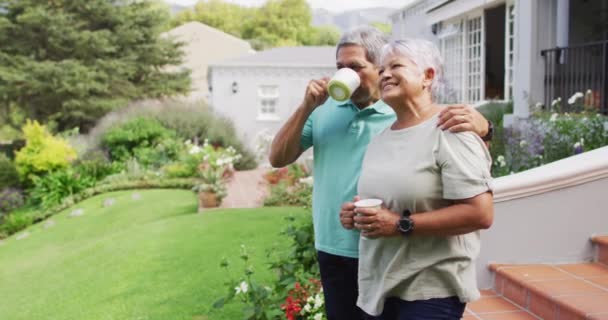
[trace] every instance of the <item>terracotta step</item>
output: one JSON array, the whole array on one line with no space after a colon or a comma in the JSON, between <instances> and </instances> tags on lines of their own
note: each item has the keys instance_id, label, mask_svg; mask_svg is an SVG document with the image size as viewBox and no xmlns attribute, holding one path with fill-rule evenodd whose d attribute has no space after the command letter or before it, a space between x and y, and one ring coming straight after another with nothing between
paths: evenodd
<instances>
[{"instance_id":1,"label":"terracotta step","mask_svg":"<svg viewBox=\"0 0 608 320\"><path fill-rule=\"evenodd\" d=\"M503 297L499 295L493 290L481 290L482 295L481 299L468 304L464 315L462 319L465 320L535 320L539 319L526 310Z\"/></svg>"},{"instance_id":2,"label":"terracotta step","mask_svg":"<svg viewBox=\"0 0 608 320\"><path fill-rule=\"evenodd\" d=\"M582 320L587 319L602 320L608 320L608 267L599 263L583 263L579 264L542 265L491 265L490 269L495 272L495 292L541 319L548 320Z\"/></svg>"},{"instance_id":3,"label":"terracotta step","mask_svg":"<svg viewBox=\"0 0 608 320\"><path fill-rule=\"evenodd\" d=\"M591 238L591 241L596 245L597 249L597 261L606 265L608 265L608 236L595 236Z\"/></svg>"}]
</instances>

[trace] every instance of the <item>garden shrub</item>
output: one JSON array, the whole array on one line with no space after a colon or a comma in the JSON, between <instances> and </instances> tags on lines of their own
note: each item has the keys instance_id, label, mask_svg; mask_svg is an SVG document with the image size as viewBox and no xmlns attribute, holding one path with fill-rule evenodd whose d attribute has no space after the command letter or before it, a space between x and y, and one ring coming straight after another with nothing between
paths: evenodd
<instances>
[{"instance_id":1,"label":"garden shrub","mask_svg":"<svg viewBox=\"0 0 608 320\"><path fill-rule=\"evenodd\" d=\"M12 213L5 216L0 227L0 233L8 236L18 232L26 228L34 223L34 216L32 213L25 211L18 211Z\"/></svg>"},{"instance_id":2,"label":"garden shrub","mask_svg":"<svg viewBox=\"0 0 608 320\"><path fill-rule=\"evenodd\" d=\"M89 177L97 182L102 180L106 177L110 175L120 173L124 168L124 164L116 162L110 162L104 159L83 159L75 162L73 167L74 171L78 173L82 177Z\"/></svg>"},{"instance_id":3,"label":"garden shrub","mask_svg":"<svg viewBox=\"0 0 608 320\"><path fill-rule=\"evenodd\" d=\"M41 206L46 209L59 204L67 198L75 195L86 189L94 186L96 182L94 178L90 176L83 175L71 168L60 170L50 173L42 177L36 177L34 180L34 186L30 193L30 199L31 203Z\"/></svg>"},{"instance_id":4,"label":"garden shrub","mask_svg":"<svg viewBox=\"0 0 608 320\"><path fill-rule=\"evenodd\" d=\"M0 193L0 215L5 214L5 215L23 206L24 204L24 198L22 190L15 188L4 188Z\"/></svg>"},{"instance_id":5,"label":"garden shrub","mask_svg":"<svg viewBox=\"0 0 608 320\"><path fill-rule=\"evenodd\" d=\"M264 206L298 206L311 207L312 203L312 187L303 183L298 183L290 187L284 180L275 185L271 186L271 191L269 196L264 201Z\"/></svg>"},{"instance_id":6,"label":"garden shrub","mask_svg":"<svg viewBox=\"0 0 608 320\"><path fill-rule=\"evenodd\" d=\"M26 145L16 153L15 164L21 180L30 184L34 176L40 176L49 172L68 167L71 162L76 158L76 152L65 140L55 137L48 132L45 126L41 125L36 121L27 120L26 124L23 127L23 133L26 140Z\"/></svg>"},{"instance_id":7,"label":"garden shrub","mask_svg":"<svg viewBox=\"0 0 608 320\"><path fill-rule=\"evenodd\" d=\"M9 187L19 186L19 175L16 168L14 164L8 157L3 154L0 154L0 189L3 189Z\"/></svg>"},{"instance_id":8,"label":"garden shrub","mask_svg":"<svg viewBox=\"0 0 608 320\"><path fill-rule=\"evenodd\" d=\"M166 128L156 119L141 117L137 117L121 125L116 126L107 131L102 138L102 146L109 150L112 160L117 161L124 161L136 155L136 152L143 153L142 149L147 148L153 149L158 144L164 140L172 138L176 135L174 132Z\"/></svg>"},{"instance_id":9,"label":"garden shrub","mask_svg":"<svg viewBox=\"0 0 608 320\"><path fill-rule=\"evenodd\" d=\"M583 152L588 151L608 145L608 132L606 128L608 118L594 112L584 112L576 114L563 114L543 112L536 112L528 120L518 122L516 126L504 129L503 135L504 149L502 153L493 152L494 161L492 171L494 176L502 176L523 171L572 156Z\"/></svg>"},{"instance_id":10,"label":"garden shrub","mask_svg":"<svg viewBox=\"0 0 608 320\"><path fill-rule=\"evenodd\" d=\"M162 100L160 101L140 101L132 104L126 108L112 112L100 120L95 128L90 132L88 139L93 147L102 145L103 136L114 127L119 126L136 118L151 118L155 119L168 129L175 132L181 140L191 140L197 144L207 139L212 145L225 147L232 146L243 156L234 165L238 170L251 169L258 167L255 157L239 140L232 124L229 120L216 115L204 102L187 102L176 100Z\"/></svg>"}]
</instances>

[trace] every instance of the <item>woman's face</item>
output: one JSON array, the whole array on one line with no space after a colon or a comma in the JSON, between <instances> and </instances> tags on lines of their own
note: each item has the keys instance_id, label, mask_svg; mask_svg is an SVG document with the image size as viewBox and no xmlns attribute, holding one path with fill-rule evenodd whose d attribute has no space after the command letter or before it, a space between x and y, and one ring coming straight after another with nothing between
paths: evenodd
<instances>
[{"instance_id":1,"label":"woman's face","mask_svg":"<svg viewBox=\"0 0 608 320\"><path fill-rule=\"evenodd\" d=\"M380 85L381 99L390 104L394 101L417 97L422 94L430 94L430 90L427 90L432 82L432 79L434 74L433 69L428 69L423 72L413 61L397 53L391 53L385 57L379 70L380 80Z\"/></svg>"}]
</instances>

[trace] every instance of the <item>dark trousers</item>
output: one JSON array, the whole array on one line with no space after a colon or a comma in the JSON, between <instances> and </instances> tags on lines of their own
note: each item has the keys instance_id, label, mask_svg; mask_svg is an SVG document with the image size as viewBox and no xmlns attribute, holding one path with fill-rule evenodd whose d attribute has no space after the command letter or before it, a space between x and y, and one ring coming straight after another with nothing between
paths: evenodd
<instances>
[{"instance_id":1,"label":"dark trousers","mask_svg":"<svg viewBox=\"0 0 608 320\"><path fill-rule=\"evenodd\" d=\"M328 320L355 320L364 319L365 315L356 305L358 294L358 259L338 256L319 251L317 253L325 301L325 307Z\"/></svg>"},{"instance_id":2,"label":"dark trousers","mask_svg":"<svg viewBox=\"0 0 608 320\"><path fill-rule=\"evenodd\" d=\"M461 319L465 309L466 304L461 302L457 297L451 297L447 298L439 298L426 300L406 301L396 298L389 298L386 300L383 312L380 317L374 317L368 316L367 320L457 320Z\"/></svg>"}]
</instances>

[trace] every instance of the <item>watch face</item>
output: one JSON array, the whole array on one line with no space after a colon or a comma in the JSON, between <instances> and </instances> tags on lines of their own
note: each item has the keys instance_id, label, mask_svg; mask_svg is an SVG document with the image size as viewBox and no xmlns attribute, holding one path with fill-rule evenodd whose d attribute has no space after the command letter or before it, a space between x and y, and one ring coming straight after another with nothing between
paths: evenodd
<instances>
[{"instance_id":1,"label":"watch face","mask_svg":"<svg viewBox=\"0 0 608 320\"><path fill-rule=\"evenodd\" d=\"M412 228L412 224L411 219L407 218L403 218L399 220L399 228L402 233L406 234L410 232Z\"/></svg>"}]
</instances>

